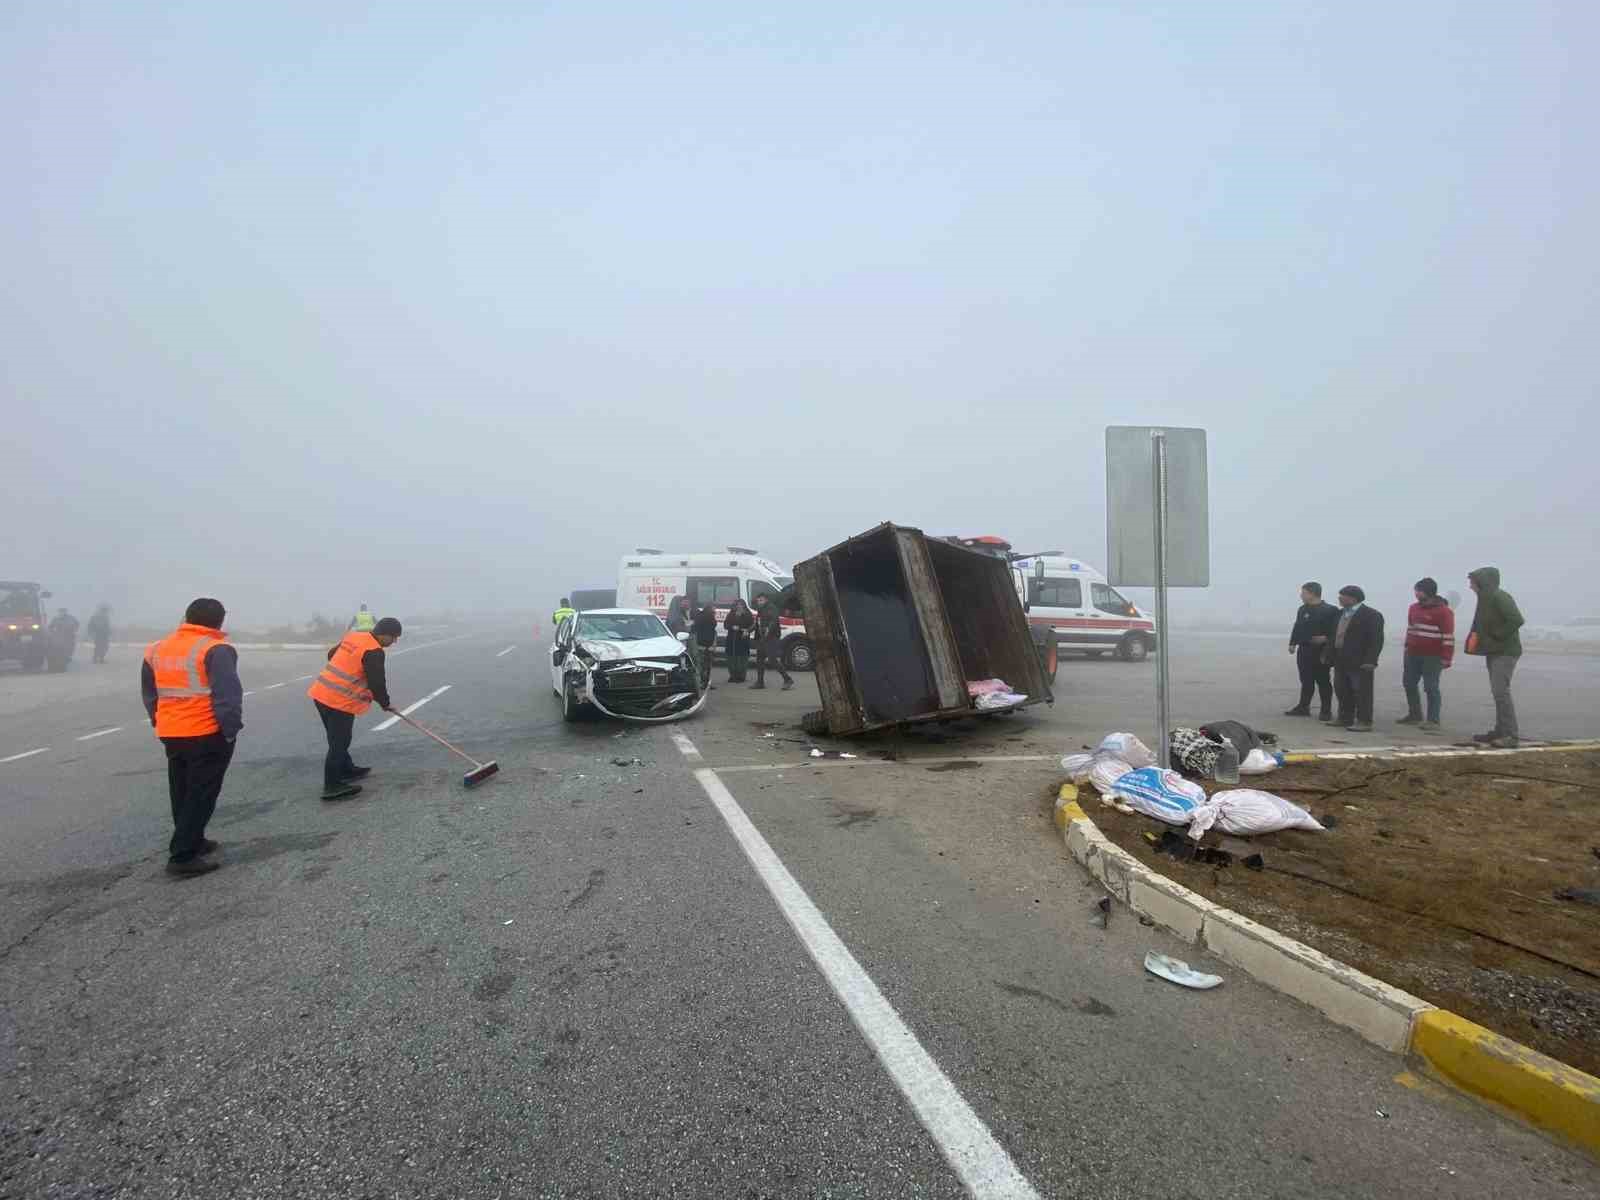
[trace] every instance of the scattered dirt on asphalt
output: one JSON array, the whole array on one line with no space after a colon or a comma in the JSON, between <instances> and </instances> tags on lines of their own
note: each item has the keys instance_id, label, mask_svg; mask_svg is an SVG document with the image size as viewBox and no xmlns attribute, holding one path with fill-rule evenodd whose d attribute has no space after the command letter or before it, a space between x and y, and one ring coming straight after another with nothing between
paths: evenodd
<instances>
[{"instance_id":1,"label":"scattered dirt on asphalt","mask_svg":"<svg viewBox=\"0 0 1600 1200\"><path fill-rule=\"evenodd\" d=\"M1412 760L1354 760L1293 764L1238 786L1260 786L1334 821L1326 832L1287 831L1246 840L1210 832L1203 843L1234 853L1231 867L1180 861L1156 852L1145 835L1171 828L1103 806L1087 786L1080 791L1083 808L1107 835L1156 870L1227 906L1377 977L1592 1073L1600 1074L1600 906L1556 897L1557 892L1600 888L1600 752L1565 752ZM1265 870L1247 869L1242 860L1253 852L1262 854Z\"/></svg>"}]
</instances>

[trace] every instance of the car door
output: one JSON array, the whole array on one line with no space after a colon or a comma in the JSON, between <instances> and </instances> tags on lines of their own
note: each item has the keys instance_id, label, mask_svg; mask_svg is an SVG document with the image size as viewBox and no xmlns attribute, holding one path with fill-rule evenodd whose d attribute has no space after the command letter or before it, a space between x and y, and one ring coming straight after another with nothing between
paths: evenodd
<instances>
[{"instance_id":1,"label":"car door","mask_svg":"<svg viewBox=\"0 0 1600 1200\"><path fill-rule=\"evenodd\" d=\"M562 694L564 684L563 673L563 665L570 649L575 618L567 618L558 625L550 650L551 677L553 689L558 695Z\"/></svg>"},{"instance_id":2,"label":"car door","mask_svg":"<svg viewBox=\"0 0 1600 1200\"><path fill-rule=\"evenodd\" d=\"M1089 613L1100 622L1102 629L1095 631L1101 645L1117 645L1131 625L1130 614L1135 611L1129 601L1108 584L1095 582L1091 586L1092 607Z\"/></svg>"}]
</instances>

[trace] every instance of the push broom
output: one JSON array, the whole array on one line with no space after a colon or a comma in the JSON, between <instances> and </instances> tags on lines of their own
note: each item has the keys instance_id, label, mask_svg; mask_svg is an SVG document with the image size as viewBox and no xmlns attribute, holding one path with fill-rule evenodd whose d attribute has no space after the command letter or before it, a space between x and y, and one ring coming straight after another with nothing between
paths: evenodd
<instances>
[{"instance_id":1,"label":"push broom","mask_svg":"<svg viewBox=\"0 0 1600 1200\"><path fill-rule=\"evenodd\" d=\"M483 764L439 735L403 713L395 713L405 722L439 743L458 756L473 764L474 769L463 775L463 786L470 788L499 772L498 764L492 760Z\"/></svg>"}]
</instances>

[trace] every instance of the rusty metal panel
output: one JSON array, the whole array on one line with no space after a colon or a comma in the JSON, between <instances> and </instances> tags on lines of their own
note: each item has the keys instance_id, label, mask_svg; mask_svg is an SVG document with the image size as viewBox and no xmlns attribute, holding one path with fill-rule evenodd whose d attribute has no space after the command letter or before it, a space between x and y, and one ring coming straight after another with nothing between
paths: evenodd
<instances>
[{"instance_id":1,"label":"rusty metal panel","mask_svg":"<svg viewBox=\"0 0 1600 1200\"><path fill-rule=\"evenodd\" d=\"M855 684L847 638L842 622L829 557L824 553L794 566L796 589L800 596L807 632L815 657L814 673L829 731L840 734L860 731L864 726L864 717L858 689Z\"/></svg>"},{"instance_id":2,"label":"rusty metal panel","mask_svg":"<svg viewBox=\"0 0 1600 1200\"><path fill-rule=\"evenodd\" d=\"M920 624L926 653L937 691L938 709L944 711L968 708L971 702L958 648L947 618L941 591L930 554L928 541L919 530L901 527L895 530L895 542L909 595Z\"/></svg>"},{"instance_id":3,"label":"rusty metal panel","mask_svg":"<svg viewBox=\"0 0 1600 1200\"><path fill-rule=\"evenodd\" d=\"M1012 566L1003 560L935 539L925 543L939 585L949 628L958 650L965 680L999 678L1029 697L1029 703L1053 701L1012 576Z\"/></svg>"}]
</instances>

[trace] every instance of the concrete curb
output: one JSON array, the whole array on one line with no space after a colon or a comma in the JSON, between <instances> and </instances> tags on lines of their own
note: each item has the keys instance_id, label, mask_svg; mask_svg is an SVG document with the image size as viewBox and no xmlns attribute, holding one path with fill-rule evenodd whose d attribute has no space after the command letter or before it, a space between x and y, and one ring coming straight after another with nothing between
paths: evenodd
<instances>
[{"instance_id":1,"label":"concrete curb","mask_svg":"<svg viewBox=\"0 0 1600 1200\"><path fill-rule=\"evenodd\" d=\"M1524 754L1600 750L1600 741L1593 740L1554 743L1503 749L1454 747L1436 749L1425 747L1379 747L1357 750L1320 750L1288 751L1284 752L1285 763L1302 763L1316 761L1337 761L1367 759L1394 760L1393 759L1505 756Z\"/></svg>"},{"instance_id":2,"label":"concrete curb","mask_svg":"<svg viewBox=\"0 0 1600 1200\"><path fill-rule=\"evenodd\" d=\"M1126 906L1191 943L1200 945L1263 984L1305 1003L1389 1053L1416 1058L1453 1085L1600 1157L1600 1080L1400 990L1211 901L1156 872L1106 838L1078 804L1076 786L1064 784L1055 805L1055 820L1072 856Z\"/></svg>"}]
</instances>

